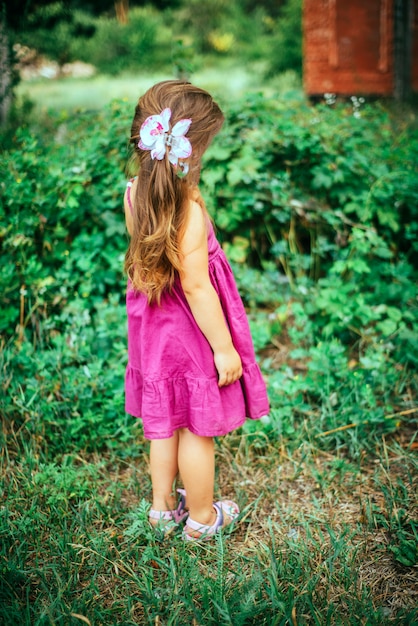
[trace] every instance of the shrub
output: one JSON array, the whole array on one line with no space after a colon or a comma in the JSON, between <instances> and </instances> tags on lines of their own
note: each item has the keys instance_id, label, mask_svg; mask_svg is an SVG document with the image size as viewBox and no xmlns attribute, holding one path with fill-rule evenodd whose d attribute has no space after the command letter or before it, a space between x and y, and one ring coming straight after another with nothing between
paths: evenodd
<instances>
[{"instance_id":1,"label":"shrub","mask_svg":"<svg viewBox=\"0 0 418 626\"><path fill-rule=\"evenodd\" d=\"M275 24L275 34L269 38L270 42L268 67L267 76L272 76L292 69L300 75L302 74L302 0L286 0L283 5L279 16Z\"/></svg>"},{"instance_id":2,"label":"shrub","mask_svg":"<svg viewBox=\"0 0 418 626\"><path fill-rule=\"evenodd\" d=\"M72 54L81 60L91 63L102 73L115 74L125 71L139 71L146 72L157 67L166 67L170 63L172 38L171 29L165 25L163 14L150 7L130 9L128 23L122 25L114 18L102 16L96 20L96 30L93 36L87 41L75 40L72 49Z\"/></svg>"},{"instance_id":3,"label":"shrub","mask_svg":"<svg viewBox=\"0 0 418 626\"><path fill-rule=\"evenodd\" d=\"M62 64L78 59L74 54L74 41L77 40L77 46L79 50L85 46L88 39L94 35L96 27L94 18L82 10L71 10L62 2L55 2L45 6L36 8L28 14L24 30L15 36L20 43L35 49L40 53Z\"/></svg>"},{"instance_id":4,"label":"shrub","mask_svg":"<svg viewBox=\"0 0 418 626\"><path fill-rule=\"evenodd\" d=\"M418 146L417 132L414 126L399 122L380 106L364 105L361 115L348 104L333 109L327 106L308 107L304 102L268 99L261 95L252 95L231 109L222 137L222 144L215 144L206 155L207 168L203 172L203 182L210 197L217 200L212 205L222 236L229 240L238 235L247 239L249 259L278 258L291 280L295 274L318 278L327 271L340 250L345 250L351 229L357 224L377 230L386 242L390 242L397 259L401 254L412 261L415 245L411 237L418 214L418 195L415 183L415 168Z\"/></svg>"},{"instance_id":5,"label":"shrub","mask_svg":"<svg viewBox=\"0 0 418 626\"><path fill-rule=\"evenodd\" d=\"M1 318L3 389L8 394L1 399L1 413L7 424L17 425L28 422L28 430L52 449L104 445L109 432L114 432L125 418L123 412L123 359L121 355L121 340L125 333L123 306L124 281L122 269L126 238L123 220L122 197L124 185L122 172L126 153L126 111L115 103L100 117L78 115L75 119L62 121L54 137L35 136L28 127L17 132L14 148L4 155L6 165L1 187L0 216L6 226L1 233L1 246L4 263L0 280L3 297ZM88 443L93 430L92 444Z\"/></svg>"},{"instance_id":6,"label":"shrub","mask_svg":"<svg viewBox=\"0 0 418 626\"><path fill-rule=\"evenodd\" d=\"M5 256L2 276L3 292L6 296L1 320L2 330L13 330L19 322L20 298L25 300L24 325L36 326L35 321L59 309L75 295L91 299L92 304L113 290L120 279L120 267L117 259L124 251L124 225L114 212L121 211L122 156L126 151L126 127L121 128L121 107L114 105L108 131L113 135L104 141L100 116L95 118L78 115L76 119L62 122L56 135L50 142L35 136L29 128L21 129L16 136L16 148L5 155L5 174L1 183L2 194L0 209L3 221L8 225L2 235L2 250ZM115 181L115 174L120 171L119 189Z\"/></svg>"},{"instance_id":7,"label":"shrub","mask_svg":"<svg viewBox=\"0 0 418 626\"><path fill-rule=\"evenodd\" d=\"M368 437L359 440L358 431L370 433L396 429L399 419L385 419L406 407L409 413L416 386L411 380L418 361L418 312L415 299L416 265L415 244L410 237L418 212L415 166L418 143L416 128L386 111L381 105L367 105L360 111L352 105L307 107L304 103L268 100L260 95L250 96L244 104L231 109L221 143L214 144L207 156L207 167L203 169L203 180L219 232L229 256L242 266L236 272L247 305L268 307L252 325L257 347L268 350L262 366L268 371L272 412L264 427L275 436L295 436L359 424L323 441L335 446L348 445L353 454L368 443ZM289 342L300 351L289 353L284 364L275 365L272 348L282 350ZM299 330L292 311L302 304L303 321ZM244 268L245 260L264 271L258 276ZM332 366L328 353L338 355L338 364ZM302 373L287 363L296 363ZM405 393L409 383L413 392ZM257 426L246 424L249 430Z\"/></svg>"},{"instance_id":8,"label":"shrub","mask_svg":"<svg viewBox=\"0 0 418 626\"><path fill-rule=\"evenodd\" d=\"M294 437L356 423L368 433L395 428L398 422L385 417L411 407L412 372L418 362L417 344L418 318L415 299L414 239L409 238L417 213L414 171L417 143L412 128L399 135L398 122L378 105L365 107L359 119L350 107L312 107L254 95L228 110L226 127L206 155L201 188L217 224L219 236L236 268L236 275L249 312L255 343L268 379L272 406L271 418L262 427L275 436ZM39 446L52 451L84 447L92 449L109 445L109 434L130 438L123 409L123 373L126 360L125 340L123 256L127 245L122 208L127 142L131 113L126 104L114 103L99 115L87 114L49 122L48 134L26 127L18 131L12 147L3 156L5 167L1 183L0 242L3 262L0 283L3 296L1 317L3 392L0 402L6 437L30 433ZM368 442L352 436L359 431L350 427L331 440L337 445L365 446ZM271 352L286 346L287 356L279 365ZM401 192L397 194L392 180L403 180Z\"/></svg>"}]
</instances>

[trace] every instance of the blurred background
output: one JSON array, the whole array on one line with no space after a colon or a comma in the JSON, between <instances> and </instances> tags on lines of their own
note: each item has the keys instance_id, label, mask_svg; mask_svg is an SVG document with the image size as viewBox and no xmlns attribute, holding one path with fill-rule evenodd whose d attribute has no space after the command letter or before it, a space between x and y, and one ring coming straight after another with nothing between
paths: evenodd
<instances>
[{"instance_id":1,"label":"blurred background","mask_svg":"<svg viewBox=\"0 0 418 626\"><path fill-rule=\"evenodd\" d=\"M212 91L230 97L237 97L250 88L270 89L282 81L287 89L299 89L301 84L302 56L302 0L265 0L255 3L248 0L182 0L145 2L130 0L32 2L20 0L5 4L8 36L13 58L14 81L19 80L16 92L19 97L31 99L37 108L46 109L50 106L67 108L76 107L99 108L112 98L136 98L139 92L160 78L180 77L192 79Z\"/></svg>"}]
</instances>

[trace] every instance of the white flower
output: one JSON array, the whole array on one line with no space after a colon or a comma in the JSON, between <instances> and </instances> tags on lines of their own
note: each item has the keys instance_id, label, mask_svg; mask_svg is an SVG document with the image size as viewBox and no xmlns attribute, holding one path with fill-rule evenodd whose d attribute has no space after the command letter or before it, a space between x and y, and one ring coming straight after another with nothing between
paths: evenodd
<instances>
[{"instance_id":1,"label":"white flower","mask_svg":"<svg viewBox=\"0 0 418 626\"><path fill-rule=\"evenodd\" d=\"M166 150L166 146L170 147L168 155L169 160L172 164L177 166L179 159L186 159L192 154L192 147L189 139L185 136L192 122L192 119L182 119L175 124L170 133L169 121L171 117L171 108L166 108L158 115L149 116L142 125L140 131L140 140L138 144L139 149L150 150L152 159L163 160Z\"/></svg>"}]
</instances>

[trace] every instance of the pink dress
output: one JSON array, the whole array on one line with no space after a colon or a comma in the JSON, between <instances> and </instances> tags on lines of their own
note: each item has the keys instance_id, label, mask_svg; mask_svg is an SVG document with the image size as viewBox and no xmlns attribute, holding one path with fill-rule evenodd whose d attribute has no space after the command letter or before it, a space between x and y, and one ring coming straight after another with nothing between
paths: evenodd
<instances>
[{"instance_id":1,"label":"pink dress","mask_svg":"<svg viewBox=\"0 0 418 626\"><path fill-rule=\"evenodd\" d=\"M143 420L144 434L147 439L158 439L171 437L176 429L187 428L197 435L210 437L224 435L242 425L246 418L257 419L269 412L269 404L265 384L256 360L246 313L235 283L231 268L215 236L212 225L208 222L208 242L210 279L219 297L234 345L242 360L243 374L240 380L220 389L211 347L195 321L181 286L180 279L176 281L172 292L163 294L161 305L148 305L146 295L134 291L128 283L127 297L128 337L128 362L125 381L126 412Z\"/></svg>"}]
</instances>

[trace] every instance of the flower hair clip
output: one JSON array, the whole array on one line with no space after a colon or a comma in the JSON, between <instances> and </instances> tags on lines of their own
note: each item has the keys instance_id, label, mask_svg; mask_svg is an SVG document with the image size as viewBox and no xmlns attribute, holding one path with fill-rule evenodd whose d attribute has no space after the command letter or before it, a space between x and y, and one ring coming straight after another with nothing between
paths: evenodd
<instances>
[{"instance_id":1,"label":"flower hair clip","mask_svg":"<svg viewBox=\"0 0 418 626\"><path fill-rule=\"evenodd\" d=\"M138 143L138 147L143 150L147 150L151 151L151 159L163 160L168 145L169 149L168 156L170 163L181 168L184 176L188 171L188 164L184 163L179 163L179 159L186 159L192 154L192 147L189 139L185 136L192 122L192 119L183 119L177 122L170 131L169 123L171 116L171 108L166 108L158 115L152 115L146 118L141 127L140 132L140 139Z\"/></svg>"}]
</instances>

